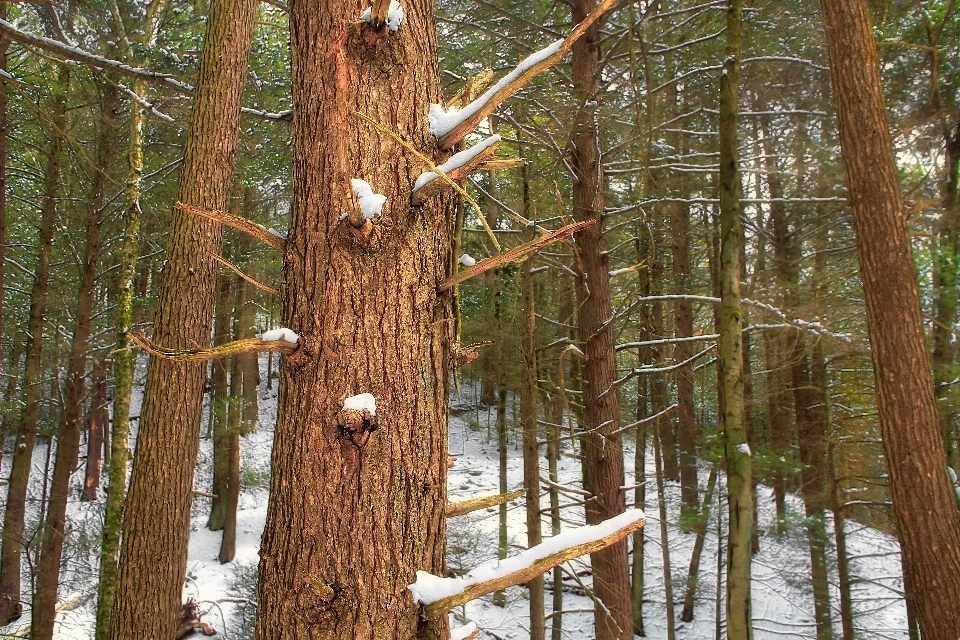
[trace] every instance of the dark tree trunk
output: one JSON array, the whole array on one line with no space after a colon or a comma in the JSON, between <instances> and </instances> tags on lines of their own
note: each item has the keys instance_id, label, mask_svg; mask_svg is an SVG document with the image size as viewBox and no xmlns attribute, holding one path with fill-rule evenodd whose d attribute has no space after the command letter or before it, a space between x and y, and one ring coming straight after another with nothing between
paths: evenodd
<instances>
[{"instance_id":1,"label":"dark tree trunk","mask_svg":"<svg viewBox=\"0 0 960 640\"><path fill-rule=\"evenodd\" d=\"M693 364L689 363L676 370L677 400L677 440L679 452L679 472L681 491L681 523L694 520L698 510L698 481L696 461L696 433L693 408ZM689 250L689 226L690 218L689 205L681 203L673 206L672 221L674 292L680 296L689 292L691 269ZM675 307L675 336L680 338L693 336L693 320L692 303L688 300L677 300ZM692 354L692 343L679 341L674 347L674 361L679 363L689 359Z\"/></svg>"},{"instance_id":2,"label":"dark tree trunk","mask_svg":"<svg viewBox=\"0 0 960 640\"><path fill-rule=\"evenodd\" d=\"M62 553L65 535L66 513L71 473L76 466L79 453L86 392L86 373L94 303L97 266L102 243L103 204L108 172L112 167L115 155L117 109L119 102L119 89L108 81L104 86L98 159L98 168L89 200L86 229L87 242L77 297L76 322L69 360L63 410L61 414L53 476L49 492L49 505L42 529L41 548L36 570L35 592L31 610L32 618L31 637L40 640L52 639L54 628Z\"/></svg>"},{"instance_id":3,"label":"dark tree trunk","mask_svg":"<svg viewBox=\"0 0 960 640\"><path fill-rule=\"evenodd\" d=\"M52 139L49 148L39 232L39 248L31 297L29 320L26 337L17 338L27 342L23 389L24 401L15 442L11 474L9 480L0 559L0 624L5 624L20 617L22 610L20 598L25 506L40 408L43 335L50 276L50 261L58 210L58 194L61 178L61 157L65 127L66 95L69 85L69 72L66 66L61 66L58 79L51 88L53 95L51 114Z\"/></svg>"},{"instance_id":4,"label":"dark tree trunk","mask_svg":"<svg viewBox=\"0 0 960 640\"><path fill-rule=\"evenodd\" d=\"M203 392L207 368L205 363L188 363L152 358L141 412L136 457L126 503L112 632L113 640L148 639L170 640L175 633L186 567L194 468L199 442ZM231 193L241 103L257 3L253 0L212 0L191 119L191 133L187 141L177 200L208 209L227 210ZM170 348L193 348L209 346L212 327L213 304L219 265L209 254L221 251L222 231L221 224L191 216L176 208L168 238L167 262L161 277L153 339L160 346Z\"/></svg>"},{"instance_id":5,"label":"dark tree trunk","mask_svg":"<svg viewBox=\"0 0 960 640\"><path fill-rule=\"evenodd\" d=\"M212 361L211 378L209 428L213 441L212 498L207 527L212 531L222 530L226 514L227 478L229 471L229 459L228 408L230 392L228 370L231 364L231 358L221 358ZM236 296L231 294L234 278L226 274L221 274L218 286L214 324L214 345L224 345L232 340L232 311Z\"/></svg>"},{"instance_id":6,"label":"dark tree trunk","mask_svg":"<svg viewBox=\"0 0 960 640\"><path fill-rule=\"evenodd\" d=\"M425 118L430 104L441 102L433 3L426 0L405 0L405 18L396 34L357 21L360 4L293 0L289 5L294 117L294 171L290 229L284 259L281 322L301 335L296 353L281 358L279 407L273 453L270 501L260 552L257 633L258 639L373 639L412 638L436 640L449 637L447 616L424 622L407 588L418 570L444 576L448 382L453 313L450 295L437 295L436 286L452 269L454 199L445 192L411 208L409 194L423 164L351 112L364 113L437 161L442 160ZM346 191L352 178L364 179L387 198L381 217L358 228L340 214L353 211ZM376 416L341 410L346 397L370 392L376 399Z\"/></svg>"},{"instance_id":7,"label":"dark tree trunk","mask_svg":"<svg viewBox=\"0 0 960 640\"><path fill-rule=\"evenodd\" d=\"M937 412L914 267L888 127L868 6L864 0L821 1L850 206L866 306L866 316L894 519L904 559L904 568L913 589L921 633L927 640L956 640L960 635L960 512L946 468L947 460Z\"/></svg>"},{"instance_id":8,"label":"dark tree trunk","mask_svg":"<svg viewBox=\"0 0 960 640\"><path fill-rule=\"evenodd\" d=\"M109 430L109 416L107 407L106 378L106 363L105 359L99 359L94 365L92 375L91 407L89 412L88 427L87 459L86 464L84 486L81 499L85 501L92 501L97 499L101 480L105 435Z\"/></svg>"},{"instance_id":9,"label":"dark tree trunk","mask_svg":"<svg viewBox=\"0 0 960 640\"><path fill-rule=\"evenodd\" d=\"M618 398L613 383L616 378L616 368L609 271L603 220L605 181L599 155L601 140L593 110L580 108L576 112L573 133L573 149L571 162L575 175L573 194L573 212L576 220L592 220L598 223L577 235L581 269L576 287L580 339L585 356L583 366L583 396L586 434L583 438L585 486L596 499L588 503L586 514L588 523L595 524L625 511L623 456L621 437L615 433L619 422ZM595 596L606 605L607 611L595 608L595 633L598 640L611 640L629 637L632 633L631 593L625 539L591 555ZM575 98L581 105L597 98L601 73L600 46L600 24L598 20L572 47L572 78ZM571 4L574 24L581 22L596 5L595 0L576 0Z\"/></svg>"}]
</instances>

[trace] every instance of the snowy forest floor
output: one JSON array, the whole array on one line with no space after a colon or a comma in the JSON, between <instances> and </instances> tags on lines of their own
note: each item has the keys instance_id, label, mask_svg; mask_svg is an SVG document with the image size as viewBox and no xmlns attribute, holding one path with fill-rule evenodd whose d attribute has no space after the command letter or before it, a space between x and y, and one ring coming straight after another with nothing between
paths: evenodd
<instances>
[{"instance_id":1,"label":"snowy forest floor","mask_svg":"<svg viewBox=\"0 0 960 640\"><path fill-rule=\"evenodd\" d=\"M261 385L259 428L242 440L242 491L239 504L236 560L221 566L217 560L221 535L206 528L210 500L199 496L194 501L187 581L183 594L198 601L204 618L227 640L252 638L256 576L260 538L266 516L277 389ZM791 525L785 535L777 536L772 490L758 486L760 550L753 560L753 615L755 640L816 637L808 548L802 522L802 504L796 496L787 496ZM907 637L899 551L896 539L889 535L848 520L847 531L857 637L901 639ZM61 590L61 608L55 637L61 640L85 640L93 637L99 550L98 538L103 509L103 498L97 502L71 502ZM449 472L449 500L454 501L498 492L499 469L494 408L479 407L474 387L465 384L460 393L451 393L449 453L458 459ZM679 639L708 639L717 636L717 512L724 516L720 531L725 529L725 508L717 510L717 497L726 491L720 474L702 558L693 622L678 621L695 534L682 532L676 525L679 514L679 486L668 480L665 491L671 569ZM666 613L658 501L652 454L648 449L646 498L644 623L647 639L666 638ZM497 556L498 508L491 508L448 520L448 565L454 570L467 569ZM472 602L452 613L454 626L473 619L482 631L480 638L519 639L528 637L529 621L526 588L508 588L506 607L494 606L491 595ZM593 603L572 580L564 580L562 638L585 640L593 637ZM27 530L34 530L44 488L43 474L51 459L46 441L38 439L30 497L33 511ZM513 501L507 512L512 555L526 546L525 517L522 501ZM511 490L522 486L522 457L518 431L511 430L508 458L508 483ZM197 464L195 489L209 491L212 471L212 439L203 438ZM561 456L558 474L561 483L580 487L579 462L571 456ZM831 545L831 584L834 626L839 635L840 624L835 551ZM0 629L0 637L28 637L29 609L19 621ZM141 358L131 415L138 415L146 362ZM584 522L581 507L565 508L563 517L572 522ZM567 564L571 573L585 574L588 557ZM626 469L633 470L633 441L625 442ZM83 477L79 469L73 480L78 493ZM701 496L709 470L701 467ZM10 467L10 456L3 456L4 476ZM541 459L541 476L547 476L546 461ZM546 600L548 614L553 596L548 589ZM545 514L543 531L549 533L549 520ZM582 575L583 584L590 587L590 575ZM549 506L548 496L542 496L543 507Z\"/></svg>"}]
</instances>

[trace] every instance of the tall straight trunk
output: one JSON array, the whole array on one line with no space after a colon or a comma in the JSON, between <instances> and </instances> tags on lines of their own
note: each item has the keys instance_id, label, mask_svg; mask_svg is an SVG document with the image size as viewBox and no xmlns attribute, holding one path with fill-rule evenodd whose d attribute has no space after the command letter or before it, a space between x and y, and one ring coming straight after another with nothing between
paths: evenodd
<instances>
[{"instance_id":1,"label":"tall straight trunk","mask_svg":"<svg viewBox=\"0 0 960 640\"><path fill-rule=\"evenodd\" d=\"M536 292L532 267L533 258L528 258L521 266L521 291L523 299L523 328L521 344L525 371L521 393L521 419L522 427L524 487L526 491L527 548L540 544L542 537L541 533L538 428L538 363L536 347ZM544 579L541 575L527 583L529 594L530 640L545 640L544 595ZM529 217L531 212L529 176L529 167L525 164L522 169L524 217Z\"/></svg>"},{"instance_id":2,"label":"tall straight trunk","mask_svg":"<svg viewBox=\"0 0 960 640\"><path fill-rule=\"evenodd\" d=\"M98 260L102 245L101 226L104 218L103 205L107 177L115 158L117 108L119 103L119 89L112 82L105 82L101 110L99 152L93 190L89 197L86 225L87 240L77 296L75 326L69 359L66 387L58 434L56 458L49 494L49 506L41 531L41 548L36 570L35 591L32 606L32 639L48 640L53 638L62 553L65 535L67 502L70 491L70 477L78 459L86 393L86 373L93 314Z\"/></svg>"},{"instance_id":3,"label":"tall straight trunk","mask_svg":"<svg viewBox=\"0 0 960 640\"><path fill-rule=\"evenodd\" d=\"M449 637L447 617L424 621L407 588L418 570L445 574L447 408L453 313L450 294L437 295L436 286L452 269L454 197L445 192L412 209L409 203L410 188L424 167L352 111L366 114L439 162L446 156L437 150L425 116L431 103L442 102L432 1L404 0L405 17L396 34L357 21L360 4L291 0L289 7L294 117L294 171L290 229L284 259L281 322L301 335L296 353L281 358L278 413L273 452L270 499L260 553L257 629L258 639L409 638L436 640ZM358 228L339 217L349 206L343 196L351 178L363 178L388 199L380 216ZM362 392L375 395L377 415L341 410L345 398Z\"/></svg>"},{"instance_id":4,"label":"tall straight trunk","mask_svg":"<svg viewBox=\"0 0 960 640\"><path fill-rule=\"evenodd\" d=\"M235 558L236 546L237 513L240 489L240 479L241 427L244 377L243 364L239 356L235 356L231 359L230 392L226 424L226 470L223 489L224 518L223 520L221 545L218 558L221 564L229 563ZM245 301L241 278L237 277L234 280L236 291L234 313L235 324L239 324L240 310Z\"/></svg>"},{"instance_id":5,"label":"tall straight trunk","mask_svg":"<svg viewBox=\"0 0 960 640\"><path fill-rule=\"evenodd\" d=\"M619 406L615 387L616 365L608 259L603 221L605 180L600 159L601 138L593 110L578 108L574 122L572 162L575 177L573 191L573 213L576 220L594 220L596 224L577 235L581 269L576 287L580 339L585 356L583 364L583 396L585 424L584 449L585 486L596 499L586 505L586 520L591 525L625 512L625 497L620 488L624 480L622 441L616 431L619 421ZM620 639L632 635L631 595L626 543L624 539L591 555L594 593L607 609L595 608L595 633L598 640ZM601 73L599 37L601 20L592 25L572 47L572 78L575 99L582 105L597 98ZM596 0L575 0L571 4L573 24L581 22L596 5Z\"/></svg>"},{"instance_id":6,"label":"tall straight trunk","mask_svg":"<svg viewBox=\"0 0 960 640\"><path fill-rule=\"evenodd\" d=\"M229 371L231 359L222 358L214 360L211 364L210 404L209 413L209 431L213 439L212 497L207 526L212 532L222 530L226 515L227 479L230 464L228 422L228 408L230 400ZM231 294L234 283L234 277L221 273L218 286L214 324L214 345L218 346L230 342L232 338L232 312L236 296Z\"/></svg>"},{"instance_id":7,"label":"tall straight trunk","mask_svg":"<svg viewBox=\"0 0 960 640\"><path fill-rule=\"evenodd\" d=\"M241 435L250 434L256 430L259 416L258 391L260 380L258 353L244 353L237 356L240 360L243 379L242 392L243 401L241 416ZM242 304L239 310L239 317L237 339L244 339L254 337L256 333L256 307L255 303L256 287L245 279L237 284L242 288ZM254 262L251 258L255 249L254 240L244 233L238 242L241 254L246 257L246 271L255 277L256 273L251 273ZM258 192L254 187L246 186L244 190L244 217L252 219L258 205Z\"/></svg>"},{"instance_id":8,"label":"tall straight trunk","mask_svg":"<svg viewBox=\"0 0 960 640\"><path fill-rule=\"evenodd\" d=\"M105 434L109 429L109 417L107 405L106 360L101 358L94 363L91 379L91 405L88 416L88 433L87 456L84 484L81 499L85 501L97 500L101 480L105 442Z\"/></svg>"},{"instance_id":9,"label":"tall straight trunk","mask_svg":"<svg viewBox=\"0 0 960 640\"><path fill-rule=\"evenodd\" d=\"M698 509L698 481L696 461L696 433L693 408L693 370L691 362L676 370L677 400L677 440L679 452L679 470L681 493L681 523L695 519ZM689 204L677 203L672 206L672 225L674 292L680 296L689 292L691 271L689 248L689 231L690 219ZM693 336L693 314L691 300L677 300L675 304L675 336L680 338ZM691 342L678 342L674 347L674 362L684 362L692 356Z\"/></svg>"},{"instance_id":10,"label":"tall straight trunk","mask_svg":"<svg viewBox=\"0 0 960 640\"><path fill-rule=\"evenodd\" d=\"M676 634L675 606L673 593L672 574L669 546L669 539L667 523L668 517L664 486L664 472L662 460L662 448L659 434L654 430L652 443L655 462L655 473L658 495L660 541L664 587L666 622L666 640L675 640Z\"/></svg>"},{"instance_id":11,"label":"tall straight trunk","mask_svg":"<svg viewBox=\"0 0 960 640\"><path fill-rule=\"evenodd\" d=\"M0 624L6 624L20 617L23 609L20 600L21 578L21 556L25 542L23 538L26 499L39 416L41 395L43 334L50 277L50 261L58 210L58 191L60 186L63 143L66 119L66 95L69 85L69 70L64 64L58 71L58 77L51 89L51 138L44 184L44 196L40 220L38 253L31 295L29 319L26 335L22 337L26 342L26 359L23 380L23 406L19 422L7 492L7 498L0 558Z\"/></svg>"},{"instance_id":12,"label":"tall straight trunk","mask_svg":"<svg viewBox=\"0 0 960 640\"><path fill-rule=\"evenodd\" d=\"M641 528L632 535L631 598L633 621L633 633L642 637L646 635L643 612L643 601L645 589L645 528ZM648 423L640 423L637 428L635 436L634 469L633 468L634 482L637 486L634 490L634 508L646 509L646 458ZM638 422L648 417L648 406L650 397L648 376L641 376L637 381L637 392L635 417ZM650 305L644 305L640 310L640 340L649 339L650 333L652 309ZM651 270L638 270L638 289L641 296L651 296ZM638 231L635 236L636 258L638 263L646 259L651 252L650 243L639 240L642 236ZM638 365L650 361L652 347L639 347L637 357Z\"/></svg>"},{"instance_id":13,"label":"tall straight trunk","mask_svg":"<svg viewBox=\"0 0 960 640\"><path fill-rule=\"evenodd\" d=\"M719 355L722 383L720 387L723 399L722 426L727 477L729 530L727 545L727 600L726 605L727 637L731 640L747 640L752 637L751 612L750 608L753 507L752 484L752 456L746 441L744 418L742 360L742 325L740 291L742 229L740 221L740 198L741 190L737 148L738 133L737 128L738 94L739 89L742 0L731 0L726 11L726 29L725 60L720 80L719 183L720 207L720 265L721 305Z\"/></svg>"},{"instance_id":14,"label":"tall straight trunk","mask_svg":"<svg viewBox=\"0 0 960 640\"><path fill-rule=\"evenodd\" d=\"M503 494L508 492L507 466L508 462L508 436L506 418L507 391L505 384L504 360L502 354L499 357L497 389L496 426L499 460L498 472L499 480L499 493ZM509 549L509 541L506 503L500 503L498 510L498 558L502 560L507 557ZM502 607L506 606L506 589L495 591L492 597L493 604ZM498 335L503 335L502 331L498 331ZM499 290L497 296L499 300ZM497 305L499 311L499 303Z\"/></svg>"},{"instance_id":15,"label":"tall straight trunk","mask_svg":"<svg viewBox=\"0 0 960 640\"><path fill-rule=\"evenodd\" d=\"M0 37L0 71L4 72L0 76L0 353L2 353L3 345L4 317L4 297L6 245L7 183L7 129L8 125L7 102L7 82L1 78L7 74L7 50L10 43L8 39ZM7 20L7 4L3 2L0 6L0 19ZM5 437L0 441L5 441Z\"/></svg>"},{"instance_id":16,"label":"tall straight trunk","mask_svg":"<svg viewBox=\"0 0 960 640\"><path fill-rule=\"evenodd\" d=\"M139 427L136 456L125 511L112 635L115 640L135 638L172 638L175 632L186 566L194 467L198 447L206 364L151 358ZM209 209L226 210L231 192L241 103L257 3L253 0L212 0L191 117L191 132L187 142L177 197L179 201ZM214 294L219 264L209 255L222 249L222 225L175 210L168 238L167 257L158 294L153 340L161 347L187 349L210 344Z\"/></svg>"},{"instance_id":17,"label":"tall straight trunk","mask_svg":"<svg viewBox=\"0 0 960 640\"><path fill-rule=\"evenodd\" d=\"M866 316L893 512L907 576L913 588L921 636L930 640L956 640L960 635L960 511L946 468L947 462L935 400L916 278L888 127L868 6L865 0L821 1L850 206L866 306Z\"/></svg>"}]
</instances>

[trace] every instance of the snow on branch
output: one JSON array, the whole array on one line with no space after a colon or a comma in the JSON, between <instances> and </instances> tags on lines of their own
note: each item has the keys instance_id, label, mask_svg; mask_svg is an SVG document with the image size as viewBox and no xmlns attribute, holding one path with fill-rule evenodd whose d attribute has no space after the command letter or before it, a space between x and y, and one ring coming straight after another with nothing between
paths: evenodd
<instances>
[{"instance_id":1,"label":"snow on branch","mask_svg":"<svg viewBox=\"0 0 960 640\"><path fill-rule=\"evenodd\" d=\"M495 256L481 261L474 266L460 271L442 281L438 287L439 292L446 291L470 278L510 262L516 261L529 253L549 244L563 239L594 224L595 220L590 220L573 223L563 227L557 231L540 237L532 241L520 245Z\"/></svg>"},{"instance_id":2,"label":"snow on branch","mask_svg":"<svg viewBox=\"0 0 960 640\"><path fill-rule=\"evenodd\" d=\"M405 16L404 9L397 0L373 0L373 5L369 8L360 16L360 20L368 22L372 28L379 29L384 25L388 26L389 31L394 33L398 31L401 24Z\"/></svg>"},{"instance_id":3,"label":"snow on branch","mask_svg":"<svg viewBox=\"0 0 960 640\"><path fill-rule=\"evenodd\" d=\"M578 24L566 39L557 41L526 58L513 70L475 100L459 111L453 110L447 111L439 104L431 105L429 115L431 133L438 139L438 146L442 149L449 149L471 132L483 119L540 73L563 59L576 40L614 4L614 0L603 0L582 22Z\"/></svg>"},{"instance_id":4,"label":"snow on branch","mask_svg":"<svg viewBox=\"0 0 960 640\"><path fill-rule=\"evenodd\" d=\"M480 509L497 505L511 501L520 497L525 493L525 489L520 489L506 493L479 497L457 502L447 503L445 517L453 517L467 514Z\"/></svg>"},{"instance_id":5,"label":"snow on branch","mask_svg":"<svg viewBox=\"0 0 960 640\"><path fill-rule=\"evenodd\" d=\"M455 607L486 594L517 584L527 582L566 561L605 548L642 527L645 523L644 513L638 509L632 509L595 525L586 526L564 532L545 540L541 543L514 556L501 560L492 560L472 570L462 577L443 578L418 570L416 582L408 586L415 600L424 604L424 618L433 619Z\"/></svg>"},{"instance_id":6,"label":"snow on branch","mask_svg":"<svg viewBox=\"0 0 960 640\"><path fill-rule=\"evenodd\" d=\"M495 153L501 142L501 135L493 135L470 148L455 154L442 164L436 167L438 171L428 171L421 174L414 184L412 191L412 200L416 205L426 199L434 189L430 188L439 184L440 173L444 173L451 180L456 181L477 170L482 163Z\"/></svg>"},{"instance_id":7,"label":"snow on branch","mask_svg":"<svg viewBox=\"0 0 960 640\"><path fill-rule=\"evenodd\" d=\"M271 246L282 253L286 247L286 240L273 231L245 218L221 211L206 209L180 202L176 202L175 207L187 213L207 218L237 229L246 233Z\"/></svg>"},{"instance_id":8,"label":"snow on branch","mask_svg":"<svg viewBox=\"0 0 960 640\"><path fill-rule=\"evenodd\" d=\"M296 351L296 344L284 339L279 339L268 341L257 337L234 341L226 344L207 349L186 350L182 349L170 349L158 346L150 341L140 331L130 331L129 336L136 345L156 357L184 362L195 361L207 361L245 353L270 352L277 352L288 355Z\"/></svg>"}]
</instances>

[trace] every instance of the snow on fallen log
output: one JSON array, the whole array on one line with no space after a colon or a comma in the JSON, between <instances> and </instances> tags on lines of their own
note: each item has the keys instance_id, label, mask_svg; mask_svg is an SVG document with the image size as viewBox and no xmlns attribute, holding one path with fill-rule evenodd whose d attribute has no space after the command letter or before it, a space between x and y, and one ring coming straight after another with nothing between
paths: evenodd
<instances>
[{"instance_id":1,"label":"snow on fallen log","mask_svg":"<svg viewBox=\"0 0 960 640\"><path fill-rule=\"evenodd\" d=\"M424 605L424 616L428 619L435 618L455 607L486 594L517 584L527 582L566 561L598 550L610 545L642 527L645 523L644 513L638 509L632 509L600 523L564 532L545 540L540 544L504 560L492 560L477 567L462 577L442 578L423 571L417 571L417 581L408 586L415 600Z\"/></svg>"}]
</instances>

